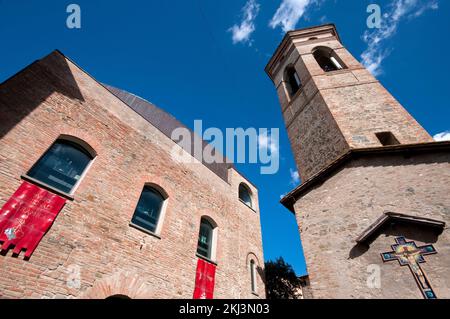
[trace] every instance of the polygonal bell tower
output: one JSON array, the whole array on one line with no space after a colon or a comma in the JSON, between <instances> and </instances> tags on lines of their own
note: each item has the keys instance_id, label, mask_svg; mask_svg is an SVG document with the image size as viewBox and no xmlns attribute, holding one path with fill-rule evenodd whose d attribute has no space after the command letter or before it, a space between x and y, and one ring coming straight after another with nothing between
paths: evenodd
<instances>
[{"instance_id":1,"label":"polygonal bell tower","mask_svg":"<svg viewBox=\"0 0 450 319\"><path fill-rule=\"evenodd\" d=\"M344 47L334 25L330 24L288 32L284 38L266 67L266 71L276 87L279 98L286 127L300 175L303 183L318 173L353 149L382 147L400 144L413 144L434 141L431 137L384 87Z\"/></svg>"}]
</instances>

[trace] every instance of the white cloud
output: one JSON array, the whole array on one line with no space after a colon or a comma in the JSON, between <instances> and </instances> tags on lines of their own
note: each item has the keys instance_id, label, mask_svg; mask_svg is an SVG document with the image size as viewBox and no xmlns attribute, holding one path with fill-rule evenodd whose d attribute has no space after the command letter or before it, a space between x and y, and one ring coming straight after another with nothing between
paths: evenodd
<instances>
[{"instance_id":1,"label":"white cloud","mask_svg":"<svg viewBox=\"0 0 450 319\"><path fill-rule=\"evenodd\" d=\"M228 31L232 33L232 37L233 45L240 42L245 43L249 42L251 45L251 41L250 41L252 33L255 31L255 24L254 22L259 12L260 6L255 0L248 0L244 7L242 9L242 16L243 18L240 24L236 24L231 27Z\"/></svg>"},{"instance_id":2,"label":"white cloud","mask_svg":"<svg viewBox=\"0 0 450 319\"><path fill-rule=\"evenodd\" d=\"M322 16L320 19L320 23L325 24L328 19L326 15Z\"/></svg>"},{"instance_id":3,"label":"white cloud","mask_svg":"<svg viewBox=\"0 0 450 319\"><path fill-rule=\"evenodd\" d=\"M435 141L450 141L450 131L447 131L437 134L433 137Z\"/></svg>"},{"instance_id":4,"label":"white cloud","mask_svg":"<svg viewBox=\"0 0 450 319\"><path fill-rule=\"evenodd\" d=\"M292 169L290 169L291 180L291 184L295 186L299 184L300 182L300 177L298 171L296 171Z\"/></svg>"},{"instance_id":5,"label":"white cloud","mask_svg":"<svg viewBox=\"0 0 450 319\"><path fill-rule=\"evenodd\" d=\"M278 8L276 12L268 25L274 29L279 26L281 27L284 32L286 32L295 29L296 26L301 17L305 14L307 7L311 4L320 2L317 0L282 0L282 2Z\"/></svg>"},{"instance_id":6,"label":"white cloud","mask_svg":"<svg viewBox=\"0 0 450 319\"><path fill-rule=\"evenodd\" d=\"M381 28L368 30L363 35L363 40L367 43L368 47L361 55L363 65L375 76L376 76L382 73L381 65L383 61L390 53L390 49L384 47L384 42L392 37L396 34L399 24L406 19L413 19L420 16L429 9L434 10L438 9L438 0L391 0L390 4L387 6L388 10L383 16L382 19Z\"/></svg>"},{"instance_id":7,"label":"white cloud","mask_svg":"<svg viewBox=\"0 0 450 319\"><path fill-rule=\"evenodd\" d=\"M269 136L266 134L262 134L258 136L258 141L259 147L264 149L268 149L270 150L272 154L277 153L278 153L279 148L278 143L278 141L270 135Z\"/></svg>"}]
</instances>

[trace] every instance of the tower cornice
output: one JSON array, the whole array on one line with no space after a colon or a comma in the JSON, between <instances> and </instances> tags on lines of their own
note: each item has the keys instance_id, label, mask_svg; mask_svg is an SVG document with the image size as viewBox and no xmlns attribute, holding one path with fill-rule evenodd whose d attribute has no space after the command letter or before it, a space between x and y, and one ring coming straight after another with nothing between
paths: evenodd
<instances>
[{"instance_id":1,"label":"tower cornice","mask_svg":"<svg viewBox=\"0 0 450 319\"><path fill-rule=\"evenodd\" d=\"M289 31L285 35L283 39L276 49L272 57L269 61L265 68L265 71L272 80L273 78L273 71L276 67L283 59L286 55L285 53L289 51L294 42L295 39L305 38L309 38L329 33L331 32L332 36L342 43L340 37L336 28L335 24L325 24L323 25L315 26Z\"/></svg>"}]
</instances>

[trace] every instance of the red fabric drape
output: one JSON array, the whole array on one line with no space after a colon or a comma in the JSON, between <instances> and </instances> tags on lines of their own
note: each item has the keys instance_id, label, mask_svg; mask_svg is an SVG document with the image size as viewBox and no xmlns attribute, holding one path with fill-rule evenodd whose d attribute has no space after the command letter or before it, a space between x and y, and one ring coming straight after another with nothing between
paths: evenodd
<instances>
[{"instance_id":1,"label":"red fabric drape","mask_svg":"<svg viewBox=\"0 0 450 319\"><path fill-rule=\"evenodd\" d=\"M0 242L4 242L0 250L8 250L12 245L15 246L13 252L18 255L22 249L26 250L25 257L30 257L44 235L50 227L58 214L65 204L65 199L33 184L27 182L23 182L10 199L4 205L0 211Z\"/></svg>"},{"instance_id":2,"label":"red fabric drape","mask_svg":"<svg viewBox=\"0 0 450 319\"><path fill-rule=\"evenodd\" d=\"M196 274L196 279L194 292L193 299L212 299L213 297L215 278L216 265L209 263L202 259L198 259Z\"/></svg>"}]
</instances>

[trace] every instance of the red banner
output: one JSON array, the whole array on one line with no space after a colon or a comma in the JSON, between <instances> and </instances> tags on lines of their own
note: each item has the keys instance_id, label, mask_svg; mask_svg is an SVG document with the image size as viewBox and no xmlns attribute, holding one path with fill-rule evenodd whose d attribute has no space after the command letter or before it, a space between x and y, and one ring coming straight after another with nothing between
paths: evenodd
<instances>
[{"instance_id":1,"label":"red banner","mask_svg":"<svg viewBox=\"0 0 450 319\"><path fill-rule=\"evenodd\" d=\"M215 278L216 265L209 263L202 259L199 259L197 264L196 277L196 282L193 297L193 299L212 299L213 297Z\"/></svg>"},{"instance_id":2,"label":"red banner","mask_svg":"<svg viewBox=\"0 0 450 319\"><path fill-rule=\"evenodd\" d=\"M37 246L44 235L48 230L65 203L65 199L33 184L27 182L23 182L10 199L4 205L0 211L0 242L4 242L0 250L7 250L12 246L14 246L13 254L18 254L24 249L26 250L25 257L29 258Z\"/></svg>"}]
</instances>

